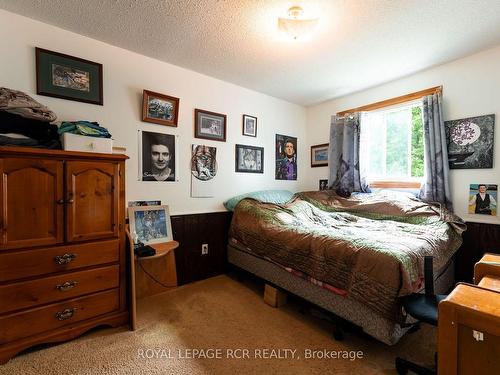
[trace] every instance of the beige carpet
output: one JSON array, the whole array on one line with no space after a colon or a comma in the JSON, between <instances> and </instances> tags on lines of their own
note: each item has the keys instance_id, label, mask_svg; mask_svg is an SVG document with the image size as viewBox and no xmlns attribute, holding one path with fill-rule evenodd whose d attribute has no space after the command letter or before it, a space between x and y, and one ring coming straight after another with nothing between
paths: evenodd
<instances>
[{"instance_id":1,"label":"beige carpet","mask_svg":"<svg viewBox=\"0 0 500 375\"><path fill-rule=\"evenodd\" d=\"M0 368L0 375L27 374L216 374L394 374L394 356L401 354L426 364L432 363L435 342L433 329L424 325L420 331L406 336L395 347L389 347L361 334L349 332L341 343L331 339L332 325L315 315L298 313L298 304L293 302L279 309L265 305L262 299L262 285L252 280L241 282L224 275L181 287L175 290L139 301L138 318L139 329L133 333L125 328L95 330L73 341L32 351L19 355ZM304 357L307 350L363 351L363 359L308 359ZM179 351L185 357L194 353L183 349L220 349L221 359L199 359L179 358ZM249 359L226 358L230 350L248 349ZM275 354L288 355L288 359L271 358L267 359L254 358L260 353L262 357ZM151 355L151 349L161 350L158 358L143 358ZM264 349L281 349L281 353L269 351L265 353ZM296 350L294 359L290 358L292 350ZM172 358L163 358L169 351ZM243 350L234 354L244 354Z\"/></svg>"}]
</instances>

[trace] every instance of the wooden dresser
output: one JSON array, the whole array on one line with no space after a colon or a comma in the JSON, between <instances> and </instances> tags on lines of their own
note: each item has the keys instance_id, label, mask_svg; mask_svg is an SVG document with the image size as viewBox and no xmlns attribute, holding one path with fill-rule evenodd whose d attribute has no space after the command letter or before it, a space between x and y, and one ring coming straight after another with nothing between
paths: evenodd
<instances>
[{"instance_id":1,"label":"wooden dresser","mask_svg":"<svg viewBox=\"0 0 500 375\"><path fill-rule=\"evenodd\" d=\"M129 315L127 303L125 233L125 192L124 187L125 155L103 154L11 147L0 147L0 363L4 363L17 353L35 344L62 341L73 338L98 325L118 326L128 322Z\"/></svg>"}]
</instances>

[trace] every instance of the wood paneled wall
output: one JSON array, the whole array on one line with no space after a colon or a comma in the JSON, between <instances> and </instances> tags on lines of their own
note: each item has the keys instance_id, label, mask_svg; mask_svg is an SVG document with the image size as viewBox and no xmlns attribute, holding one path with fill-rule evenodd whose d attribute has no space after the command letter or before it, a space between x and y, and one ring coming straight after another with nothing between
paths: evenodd
<instances>
[{"instance_id":1,"label":"wood paneled wall","mask_svg":"<svg viewBox=\"0 0 500 375\"><path fill-rule=\"evenodd\" d=\"M467 230L463 235L463 243L456 255L456 281L472 282L473 276L473 268L475 263L480 260L484 253L493 253L500 254L500 225L467 222Z\"/></svg>"},{"instance_id":2,"label":"wood paneled wall","mask_svg":"<svg viewBox=\"0 0 500 375\"><path fill-rule=\"evenodd\" d=\"M227 261L226 250L228 238L228 232L232 215L232 212L218 212L214 213L182 215L171 216L173 238L180 243L179 248L175 249L178 283L180 285L214 276L225 272ZM201 255L202 244L208 244L208 255Z\"/></svg>"}]
</instances>

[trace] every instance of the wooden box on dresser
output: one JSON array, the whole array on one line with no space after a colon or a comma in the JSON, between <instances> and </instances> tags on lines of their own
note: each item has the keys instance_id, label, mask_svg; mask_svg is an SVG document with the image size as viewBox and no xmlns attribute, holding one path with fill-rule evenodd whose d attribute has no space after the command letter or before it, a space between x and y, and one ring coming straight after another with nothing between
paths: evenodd
<instances>
[{"instance_id":1,"label":"wooden box on dresser","mask_svg":"<svg viewBox=\"0 0 500 375\"><path fill-rule=\"evenodd\" d=\"M0 146L0 363L4 363L19 352L35 344L62 341L73 338L98 325L118 326L128 322L125 238L124 226L125 222L125 155L103 154Z\"/></svg>"}]
</instances>

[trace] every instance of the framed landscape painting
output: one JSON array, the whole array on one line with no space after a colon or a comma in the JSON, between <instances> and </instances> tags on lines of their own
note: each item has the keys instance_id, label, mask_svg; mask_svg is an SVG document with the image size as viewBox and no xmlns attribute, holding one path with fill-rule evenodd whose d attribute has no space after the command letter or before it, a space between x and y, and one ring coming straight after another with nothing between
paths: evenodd
<instances>
[{"instance_id":1,"label":"framed landscape painting","mask_svg":"<svg viewBox=\"0 0 500 375\"><path fill-rule=\"evenodd\" d=\"M319 144L321 145L317 145L311 146L311 167L315 167L328 166L328 150L329 144Z\"/></svg>"},{"instance_id":2,"label":"framed landscape painting","mask_svg":"<svg viewBox=\"0 0 500 375\"><path fill-rule=\"evenodd\" d=\"M179 98L174 97L146 90L143 90L143 98L142 121L163 125L176 127L178 122Z\"/></svg>"},{"instance_id":3,"label":"framed landscape painting","mask_svg":"<svg viewBox=\"0 0 500 375\"><path fill-rule=\"evenodd\" d=\"M207 111L199 109L195 109L195 137L198 138L226 142L226 122L227 116L223 114Z\"/></svg>"},{"instance_id":4,"label":"framed landscape painting","mask_svg":"<svg viewBox=\"0 0 500 375\"><path fill-rule=\"evenodd\" d=\"M103 105L103 69L101 64L72 56L39 48L36 48L36 74L37 94L58 98L71 100L100 105Z\"/></svg>"},{"instance_id":5,"label":"framed landscape painting","mask_svg":"<svg viewBox=\"0 0 500 375\"><path fill-rule=\"evenodd\" d=\"M235 153L235 172L258 173L263 173L264 165L264 148L262 147L251 146L236 144Z\"/></svg>"}]
</instances>

